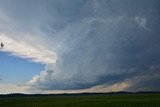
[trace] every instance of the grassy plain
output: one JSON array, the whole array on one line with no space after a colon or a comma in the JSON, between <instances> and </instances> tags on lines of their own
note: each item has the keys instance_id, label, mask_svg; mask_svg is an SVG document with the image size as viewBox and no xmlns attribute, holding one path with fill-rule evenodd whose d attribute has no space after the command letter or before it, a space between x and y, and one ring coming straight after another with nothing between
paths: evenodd
<instances>
[{"instance_id":1,"label":"grassy plain","mask_svg":"<svg viewBox=\"0 0 160 107\"><path fill-rule=\"evenodd\" d=\"M75 94L69 95L65 94L59 95L23 95L19 94L9 95L0 95L0 107L160 107L160 93L135 93L137 94L129 93L125 94L120 93L116 94L115 93L113 94Z\"/></svg>"}]
</instances>

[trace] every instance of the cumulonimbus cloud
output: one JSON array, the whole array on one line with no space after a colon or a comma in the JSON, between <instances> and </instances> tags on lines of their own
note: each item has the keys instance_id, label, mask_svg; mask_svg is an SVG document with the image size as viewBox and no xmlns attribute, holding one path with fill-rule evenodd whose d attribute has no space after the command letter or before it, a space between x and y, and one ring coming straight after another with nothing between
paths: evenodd
<instances>
[{"instance_id":1,"label":"cumulonimbus cloud","mask_svg":"<svg viewBox=\"0 0 160 107\"><path fill-rule=\"evenodd\" d=\"M124 81L135 77L139 77L136 75L141 75L140 77L146 73L151 72L150 68L155 66L155 70L159 70L156 66L159 66L159 55L160 51L158 51L160 44L156 41L160 39L158 36L158 32L157 26L155 21L159 22L158 17L158 13L154 16L149 11L153 9L155 13L158 11L157 8L151 6L151 4L155 4L156 2L147 1L145 4L141 1L129 1L125 0L121 1L110 1L106 2L102 0L94 2L96 1L89 0L79 6L78 13L84 18L78 19L80 18L75 19L72 23L68 23L66 27L62 29L57 33L57 37L60 37L63 41L59 50L60 50L57 62L56 64L46 66L46 70L41 72L41 74L34 77L27 84L43 90L65 90L84 89L100 85L106 84L107 88L103 88L107 90L109 86L110 87L117 86L116 83L122 83L121 87L126 83L125 88L121 88L121 90L132 90L126 87L133 86L138 87L137 84L142 84L138 80L135 84L132 80L128 81ZM155 86L142 86L145 87L151 87L148 89L152 90ZM65 16L68 18L72 18L76 14L71 14L71 16ZM62 8L61 12L65 12L70 11ZM142 11L135 11L135 9L140 10ZM87 11L88 15L85 15ZM57 10L56 6L54 9Z\"/></svg>"},{"instance_id":2,"label":"cumulonimbus cloud","mask_svg":"<svg viewBox=\"0 0 160 107\"><path fill-rule=\"evenodd\" d=\"M43 90L52 92L52 90L75 90L79 90L79 92L90 91L112 91L129 90L134 91L131 89L140 90L140 84L150 90L154 89L155 85L145 85L144 78L151 78L147 74L152 71L151 68L154 68L154 75L157 79L154 81L159 81L156 75L160 65L159 56L160 52L159 33L159 25L160 19L159 9L156 5L160 2L148 0L136 0L132 1L124 0L119 1L115 0L79 0L81 1L70 0L70 2L63 0L56 0L52 1L48 0L47 2L38 4L37 8L42 7L46 7L40 11L30 4L33 11L34 12L28 11L27 5L23 11L27 12L26 18L20 18L20 22L15 18L19 18L19 14L11 15L16 23L16 29L20 27L23 33L29 31L30 36L26 40L25 36L16 37L12 36L6 37L2 34L1 38L12 41L16 47L20 48L27 47L26 49L18 50L15 48L8 48L7 50L22 57L24 56L38 62L45 63L46 65L45 70L35 76L24 84L32 89ZM22 47L17 44L14 40L22 37L21 42ZM45 41L38 40L39 42L36 41L39 45L34 44L33 38L40 38ZM150 79L147 80L154 84L154 82ZM25 19L27 23L22 23L24 20ZM137 82L134 82L134 78L136 78ZM21 28L23 24L26 27ZM8 47L12 47L11 43ZM57 63L50 63L55 61ZM32 15L28 15L32 12ZM37 15L33 14L37 12ZM36 34L36 36L32 35Z\"/></svg>"}]
</instances>

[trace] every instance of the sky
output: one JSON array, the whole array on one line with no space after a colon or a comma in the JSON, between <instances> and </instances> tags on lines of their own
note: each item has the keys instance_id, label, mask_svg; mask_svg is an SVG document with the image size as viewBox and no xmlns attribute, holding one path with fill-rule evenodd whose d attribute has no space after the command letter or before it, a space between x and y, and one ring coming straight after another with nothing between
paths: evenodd
<instances>
[{"instance_id":1,"label":"sky","mask_svg":"<svg viewBox=\"0 0 160 107\"><path fill-rule=\"evenodd\" d=\"M0 42L3 42L4 47L0 49L0 94L13 93L70 93L93 92L107 92L126 91L130 92L145 91L160 91L160 35L160 0L0 0Z\"/></svg>"}]
</instances>

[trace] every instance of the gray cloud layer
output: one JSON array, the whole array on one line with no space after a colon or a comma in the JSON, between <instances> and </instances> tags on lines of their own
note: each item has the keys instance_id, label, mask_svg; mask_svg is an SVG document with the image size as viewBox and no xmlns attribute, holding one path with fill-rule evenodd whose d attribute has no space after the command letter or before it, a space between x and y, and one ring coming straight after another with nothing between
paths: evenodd
<instances>
[{"instance_id":1,"label":"gray cloud layer","mask_svg":"<svg viewBox=\"0 0 160 107\"><path fill-rule=\"evenodd\" d=\"M25 24L25 28L29 31L35 30L37 33L37 29L45 35L45 38L51 38L50 40L46 39L48 48L56 53L58 58L55 64L47 64L45 70L26 83L29 87L45 90L61 90L80 89L84 89L99 85L111 86L117 83L126 82L129 87L124 90L131 91L159 91L160 89L159 79L160 53L160 39L159 35L160 21L160 2L157 0L96 0L56 0L52 1L48 0L47 1L35 0L35 3L29 3L32 1L23 1L23 4L28 3L27 9L21 13L27 15L27 21L23 22L26 17L21 16L18 27L21 27L21 23ZM18 8L25 8L22 4L14 9L22 12ZM36 30L31 27L35 22L37 27L38 26ZM18 13L11 17L19 17ZM21 1L17 1L17 3L21 3Z\"/></svg>"}]
</instances>

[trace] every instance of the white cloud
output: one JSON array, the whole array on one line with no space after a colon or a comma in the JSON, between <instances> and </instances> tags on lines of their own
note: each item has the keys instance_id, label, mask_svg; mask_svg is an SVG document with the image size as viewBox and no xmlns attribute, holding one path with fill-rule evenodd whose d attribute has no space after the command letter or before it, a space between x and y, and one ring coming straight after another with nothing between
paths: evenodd
<instances>
[{"instance_id":1,"label":"white cloud","mask_svg":"<svg viewBox=\"0 0 160 107\"><path fill-rule=\"evenodd\" d=\"M0 94L4 94L15 93L27 93L25 94L30 93L32 92L28 92L28 87L26 86L22 86L14 84L1 84L0 82Z\"/></svg>"},{"instance_id":2,"label":"white cloud","mask_svg":"<svg viewBox=\"0 0 160 107\"><path fill-rule=\"evenodd\" d=\"M8 52L18 57L25 58L29 59L31 61L44 64L55 63L57 59L57 55L53 48L55 48L54 47L50 45L53 40L52 38L48 36L46 38L46 34L40 30L45 24L48 19L49 21L49 16L48 16L43 15L43 17L38 16L35 14L29 13L31 12L26 10L29 8L25 5L23 11L24 12L26 12L27 13L22 15L25 17L20 17L19 14L14 13L14 12L17 8L21 8L18 6L15 7L6 3L8 2L6 1L1 3L0 14L0 42L3 42L5 46L0 50L3 51ZM39 14L37 15L41 15L41 11L45 11L47 11L43 8L41 9L43 10L35 10L31 11L34 13L35 12ZM27 1L24 1L24 2L29 3L31 3ZM37 5L41 7L41 4L39 4ZM24 5L23 2L21 2L23 6ZM5 6L5 2L7 6L5 7ZM46 15L48 14L45 12ZM4 3L4 5L2 5L3 3ZM5 8L7 7L8 5L8 8ZM15 3L14 1L13 4ZM36 15L36 19L35 17Z\"/></svg>"},{"instance_id":3,"label":"white cloud","mask_svg":"<svg viewBox=\"0 0 160 107\"><path fill-rule=\"evenodd\" d=\"M33 40L35 40L35 42L27 42L26 37L26 35L24 40L23 36L20 40L15 40L15 39L10 37L5 34L1 33L0 36L0 41L4 43L4 48L0 50L2 51L9 52L13 55L23 58L28 58L32 61L45 64L54 63L55 63L57 58L56 53L50 50L43 46L43 43L39 43L36 39L36 38L31 36L29 37Z\"/></svg>"}]
</instances>

